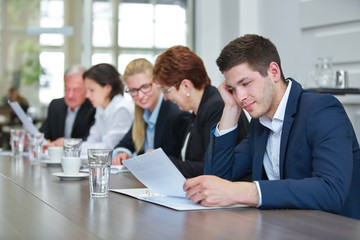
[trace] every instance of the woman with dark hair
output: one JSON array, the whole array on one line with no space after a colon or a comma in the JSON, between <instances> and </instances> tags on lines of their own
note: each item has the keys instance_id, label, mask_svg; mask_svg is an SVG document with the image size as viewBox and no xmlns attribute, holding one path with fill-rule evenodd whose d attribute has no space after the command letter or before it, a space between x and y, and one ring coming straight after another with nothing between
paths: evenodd
<instances>
[{"instance_id":1,"label":"woman with dark hair","mask_svg":"<svg viewBox=\"0 0 360 240\"><path fill-rule=\"evenodd\" d=\"M193 177L203 174L204 168L204 155L210 139L210 131L214 124L218 123L222 114L224 103L217 89L211 83L201 58L188 48L183 46L175 46L170 48L160 55L157 59L153 69L153 80L159 84L166 100L170 100L178 105L181 110L188 111L192 111L192 120L188 128L187 134L183 141L182 147L181 158L169 157L186 178ZM240 115L238 141L246 137L248 130L248 121L244 113Z\"/></svg>"},{"instance_id":2,"label":"woman with dark hair","mask_svg":"<svg viewBox=\"0 0 360 240\"><path fill-rule=\"evenodd\" d=\"M87 90L86 96L96 109L95 122L91 128L87 139L84 145L83 149L94 147L113 148L124 136L130 128L133 118L133 104L130 100L126 100L123 95L124 91L124 85L120 79L120 75L113 65L103 63L94 66L82 74L85 84L86 92Z\"/></svg>"}]
</instances>

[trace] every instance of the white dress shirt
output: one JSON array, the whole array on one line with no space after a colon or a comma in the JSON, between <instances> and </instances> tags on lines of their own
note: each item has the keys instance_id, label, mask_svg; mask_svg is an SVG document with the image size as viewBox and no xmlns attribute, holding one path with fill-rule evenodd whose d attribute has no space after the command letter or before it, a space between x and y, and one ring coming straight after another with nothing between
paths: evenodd
<instances>
[{"instance_id":1,"label":"white dress shirt","mask_svg":"<svg viewBox=\"0 0 360 240\"><path fill-rule=\"evenodd\" d=\"M270 129L270 133L268 139L264 156L263 161L264 168L266 173L269 180L276 180L280 179L280 149L282 129L284 118L286 108L291 87L292 83L291 80L288 80L288 85L286 90L272 120L265 116L260 117L259 120L262 125ZM219 131L218 127L217 125L214 135L219 136L223 135L236 129L236 126L230 129ZM262 196L260 186L258 182L259 181L255 181L257 187L259 198L259 203L257 207L260 207L262 204Z\"/></svg>"},{"instance_id":2,"label":"white dress shirt","mask_svg":"<svg viewBox=\"0 0 360 240\"><path fill-rule=\"evenodd\" d=\"M89 135L85 143L83 143L82 148L82 155L87 153L83 151L89 148L107 148L112 149L115 147L128 131L132 123L133 119L134 106L132 101L129 100L120 94L114 96L110 103L105 109L101 107L96 107L95 121L94 125L90 129Z\"/></svg>"},{"instance_id":3,"label":"white dress shirt","mask_svg":"<svg viewBox=\"0 0 360 240\"><path fill-rule=\"evenodd\" d=\"M271 130L268 139L264 156L263 163L265 171L269 180L280 180L280 149L282 130L285 112L292 83L291 80L288 80L288 85L286 90L272 120L264 116L259 118L260 123ZM258 181L255 181L257 187L259 198L259 203L257 207L260 207L262 204L262 198L261 189Z\"/></svg>"},{"instance_id":4,"label":"white dress shirt","mask_svg":"<svg viewBox=\"0 0 360 240\"><path fill-rule=\"evenodd\" d=\"M80 108L80 107L75 108L75 109L73 112L68 106L67 111L67 112L65 120L64 133L64 137L67 138L71 138L71 135L74 123L75 122L76 116Z\"/></svg>"},{"instance_id":5,"label":"white dress shirt","mask_svg":"<svg viewBox=\"0 0 360 240\"><path fill-rule=\"evenodd\" d=\"M280 145L281 141L282 129L286 107L292 83L290 79L286 90L272 120L265 116L260 117L259 120L262 125L270 129L270 132L267 143L263 162L265 171L269 180L280 180L280 168L279 164L280 160Z\"/></svg>"}]
</instances>

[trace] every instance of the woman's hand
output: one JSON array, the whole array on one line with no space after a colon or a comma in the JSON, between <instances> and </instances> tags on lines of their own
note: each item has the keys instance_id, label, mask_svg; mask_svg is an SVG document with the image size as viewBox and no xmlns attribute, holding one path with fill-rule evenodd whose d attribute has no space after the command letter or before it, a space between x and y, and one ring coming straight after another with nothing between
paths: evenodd
<instances>
[{"instance_id":1,"label":"woman's hand","mask_svg":"<svg viewBox=\"0 0 360 240\"><path fill-rule=\"evenodd\" d=\"M112 162L113 165L123 165L122 162L122 161L130 158L130 157L127 153L123 152L118 153L113 159Z\"/></svg>"},{"instance_id":2,"label":"woman's hand","mask_svg":"<svg viewBox=\"0 0 360 240\"><path fill-rule=\"evenodd\" d=\"M156 149L150 149L145 152L146 153L148 153L154 151Z\"/></svg>"}]
</instances>

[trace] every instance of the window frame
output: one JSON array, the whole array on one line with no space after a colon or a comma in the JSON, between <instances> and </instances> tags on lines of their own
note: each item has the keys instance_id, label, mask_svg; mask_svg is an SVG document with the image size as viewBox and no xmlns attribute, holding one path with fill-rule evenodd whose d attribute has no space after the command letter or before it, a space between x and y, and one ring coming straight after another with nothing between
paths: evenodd
<instances>
[{"instance_id":1,"label":"window frame","mask_svg":"<svg viewBox=\"0 0 360 240\"><path fill-rule=\"evenodd\" d=\"M148 60L154 63L155 57L167 49L153 46L149 48L139 47L124 47L118 45L119 6L121 2L126 2L128 1L116 0L109 0L111 4L112 14L112 22L111 35L112 40L110 46L104 47L93 46L92 42L93 22L93 11L92 6L93 0L84 0L84 12L83 39L91 39L88 41L84 41L84 46L83 50L82 61L85 66L92 66L92 57L94 53L110 53L112 61L110 63L119 68L119 72L120 70L125 68L125 66L119 66L119 57L122 52L127 54L132 53L136 54L141 53L148 53L154 57ZM193 47L193 40L194 36L193 32L193 28L194 0L186 0L186 43L185 45L192 49ZM161 4L161 0L148 0L152 4L157 4L159 1ZM144 2L143 0L138 2Z\"/></svg>"}]
</instances>

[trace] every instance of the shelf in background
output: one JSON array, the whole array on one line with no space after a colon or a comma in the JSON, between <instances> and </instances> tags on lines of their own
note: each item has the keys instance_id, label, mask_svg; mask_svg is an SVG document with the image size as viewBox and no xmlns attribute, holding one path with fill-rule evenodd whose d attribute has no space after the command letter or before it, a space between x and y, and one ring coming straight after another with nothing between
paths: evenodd
<instances>
[{"instance_id":1,"label":"shelf in background","mask_svg":"<svg viewBox=\"0 0 360 240\"><path fill-rule=\"evenodd\" d=\"M314 91L320 93L329 93L335 95L355 94L360 94L360 89L358 88L310 88L306 90Z\"/></svg>"}]
</instances>

